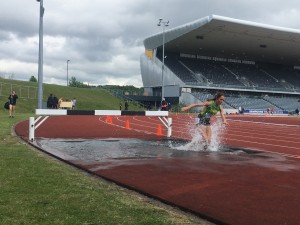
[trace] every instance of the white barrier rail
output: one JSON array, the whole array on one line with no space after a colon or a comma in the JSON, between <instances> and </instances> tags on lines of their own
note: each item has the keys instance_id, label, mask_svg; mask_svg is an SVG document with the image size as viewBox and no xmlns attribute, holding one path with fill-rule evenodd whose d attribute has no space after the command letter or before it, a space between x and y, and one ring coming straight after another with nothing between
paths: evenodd
<instances>
[{"instance_id":1,"label":"white barrier rail","mask_svg":"<svg viewBox=\"0 0 300 225\"><path fill-rule=\"evenodd\" d=\"M171 137L172 133L172 118L166 118L164 117L168 117L169 113L168 111L132 111L110 110L76 110L56 109L36 109L36 115L40 115L39 116L35 121L35 118L30 116L29 121L29 141L33 142L35 138L35 129L36 129L50 116L55 116L78 115L85 115L108 116L122 116L126 115L131 116L157 116L163 124L167 129L167 137ZM41 120L42 116L47 116L45 117Z\"/></svg>"}]
</instances>

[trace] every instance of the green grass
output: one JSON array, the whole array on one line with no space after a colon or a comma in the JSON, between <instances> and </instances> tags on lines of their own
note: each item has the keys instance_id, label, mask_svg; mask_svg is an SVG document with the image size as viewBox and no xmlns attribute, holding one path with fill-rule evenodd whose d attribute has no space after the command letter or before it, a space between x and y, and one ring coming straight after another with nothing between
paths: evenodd
<instances>
[{"instance_id":1,"label":"green grass","mask_svg":"<svg viewBox=\"0 0 300 225\"><path fill-rule=\"evenodd\" d=\"M134 224L138 225L147 224L199 224L196 220L177 212L160 206L156 203L122 188L94 177L50 157L30 147L12 134L12 127L19 121L26 120L33 115L36 100L24 99L19 99L17 106L17 113L15 119L8 118L8 111L1 108L0 115L0 224L8 225L101 225ZM85 89L86 90L65 90L59 86L45 85L45 90L57 94L61 91L62 95L70 97L74 95L81 101L80 107L87 108L111 109L118 108L119 99L114 99L103 92ZM109 101L104 104L100 104L105 99ZM89 106L92 101L96 107Z\"/></svg>"},{"instance_id":2,"label":"green grass","mask_svg":"<svg viewBox=\"0 0 300 225\"><path fill-rule=\"evenodd\" d=\"M76 97L77 101L77 109L86 110L92 110L96 109L100 110L104 109L109 110L118 110L120 102L122 102L124 108L124 100L113 96L105 90L101 88L78 88L49 84L43 84L43 102L46 102L48 97L51 93L56 95L58 98L62 96L64 100L70 100ZM31 82L19 81L3 79L0 78L0 83L3 83L0 87L0 101L2 110L4 104L8 99L8 97L12 89L16 91L19 97L17 101L17 111L23 113L34 113L37 106L37 98L36 100L37 92L37 83ZM129 102L129 110L142 110L136 102Z\"/></svg>"}]
</instances>

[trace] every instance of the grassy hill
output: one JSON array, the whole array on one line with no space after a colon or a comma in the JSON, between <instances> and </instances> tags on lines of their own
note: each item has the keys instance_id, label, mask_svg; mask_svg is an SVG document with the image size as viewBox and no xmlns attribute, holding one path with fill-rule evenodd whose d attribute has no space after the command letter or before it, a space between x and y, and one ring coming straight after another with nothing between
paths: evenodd
<instances>
[{"instance_id":1,"label":"grassy hill","mask_svg":"<svg viewBox=\"0 0 300 225\"><path fill-rule=\"evenodd\" d=\"M46 102L48 97L51 93L58 97L63 97L64 100L70 100L76 97L77 101L77 109L86 110L102 109L113 110L118 110L121 101L124 108L124 100L116 97L112 95L108 92L101 88L79 88L69 87L51 84L43 84L43 102ZM19 98L17 102L17 113L34 113L37 106L37 83L24 81L9 80L0 78L0 102L2 109L5 102L6 102L11 90L15 90L18 94ZM129 102L129 110L143 110L134 102Z\"/></svg>"}]
</instances>

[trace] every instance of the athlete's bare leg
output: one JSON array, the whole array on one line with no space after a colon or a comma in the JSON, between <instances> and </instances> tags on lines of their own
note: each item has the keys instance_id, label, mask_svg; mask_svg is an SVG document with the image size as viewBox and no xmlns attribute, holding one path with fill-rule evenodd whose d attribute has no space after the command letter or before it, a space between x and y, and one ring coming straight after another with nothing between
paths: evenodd
<instances>
[{"instance_id":1,"label":"athlete's bare leg","mask_svg":"<svg viewBox=\"0 0 300 225\"><path fill-rule=\"evenodd\" d=\"M211 138L211 127L209 126L203 126L202 124L201 128L202 132L202 136L203 136L205 142L209 144L210 144Z\"/></svg>"},{"instance_id":2,"label":"athlete's bare leg","mask_svg":"<svg viewBox=\"0 0 300 225\"><path fill-rule=\"evenodd\" d=\"M211 143L211 139L212 133L211 126L206 126L206 132L208 143L209 145Z\"/></svg>"},{"instance_id":3,"label":"athlete's bare leg","mask_svg":"<svg viewBox=\"0 0 300 225\"><path fill-rule=\"evenodd\" d=\"M9 107L9 116L12 117L13 107L14 106L10 104Z\"/></svg>"}]
</instances>

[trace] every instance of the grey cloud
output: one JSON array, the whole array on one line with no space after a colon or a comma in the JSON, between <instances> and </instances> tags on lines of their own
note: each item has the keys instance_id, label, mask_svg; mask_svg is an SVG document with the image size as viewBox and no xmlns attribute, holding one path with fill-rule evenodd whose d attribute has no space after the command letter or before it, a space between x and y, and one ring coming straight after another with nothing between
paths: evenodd
<instances>
[{"instance_id":1,"label":"grey cloud","mask_svg":"<svg viewBox=\"0 0 300 225\"><path fill-rule=\"evenodd\" d=\"M295 0L288 1L283 3L277 0L252 1L220 0L162 0L115 0L105 1L91 0L87 1L77 0L52 0L44 2L45 11L44 20L44 82L66 83L66 60L70 58L70 76L74 75L80 81L92 83L119 82L119 84L129 84L130 80L136 84L142 85L140 76L139 59L144 50L143 45L143 39L155 33L161 32L161 27L157 27L158 18L163 18L170 21L170 28L213 14L262 23L300 29L299 14L300 3ZM14 73L16 79L28 80L33 73L37 75L39 4L34 0L11 0L1 2L0 15L0 74L7 73Z\"/></svg>"}]
</instances>

